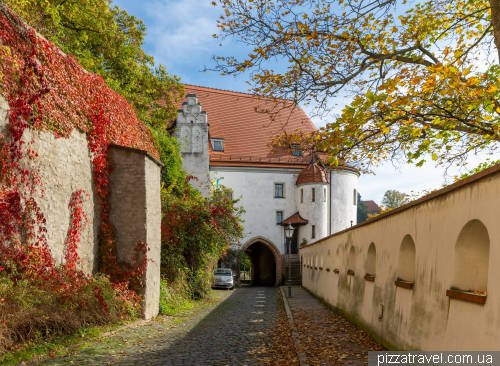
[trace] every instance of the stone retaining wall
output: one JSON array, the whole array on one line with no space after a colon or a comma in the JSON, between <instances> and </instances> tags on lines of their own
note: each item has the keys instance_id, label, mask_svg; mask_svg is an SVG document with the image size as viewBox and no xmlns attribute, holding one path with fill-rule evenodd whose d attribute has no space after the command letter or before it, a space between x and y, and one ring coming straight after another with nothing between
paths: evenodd
<instances>
[{"instance_id":1,"label":"stone retaining wall","mask_svg":"<svg viewBox=\"0 0 500 366\"><path fill-rule=\"evenodd\" d=\"M70 138L58 138L51 132L27 131L23 137L26 142L35 140L30 147L40 155L33 162L40 170L43 192L35 198L46 220L47 236L49 246L56 263L60 264L64 257L65 242L70 222L70 209L69 204L74 191L83 190L90 195L83 197L83 207L89 223L81 234L78 250L85 272L92 274L98 272L98 235L100 216L94 190L92 159L86 135L74 129ZM146 242L151 250L147 253L150 260L145 275L146 284L143 311L143 317L148 318L158 315L160 249L161 245L161 212L160 179L161 163L145 151L117 146L111 146L110 151L114 170L111 176L111 221L116 227L116 241L118 260L133 261L138 240ZM5 134L9 121L9 106L0 95L0 134Z\"/></svg>"}]
</instances>

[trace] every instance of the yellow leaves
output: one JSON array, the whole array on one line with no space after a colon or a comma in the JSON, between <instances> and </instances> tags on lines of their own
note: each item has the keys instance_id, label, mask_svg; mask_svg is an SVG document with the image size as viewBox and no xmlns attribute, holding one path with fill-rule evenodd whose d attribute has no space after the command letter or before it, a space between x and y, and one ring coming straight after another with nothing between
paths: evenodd
<instances>
[{"instance_id":1,"label":"yellow leaves","mask_svg":"<svg viewBox=\"0 0 500 366\"><path fill-rule=\"evenodd\" d=\"M493 85L489 85L487 90L485 91L488 93L493 93L497 91L498 89L498 87Z\"/></svg>"},{"instance_id":2,"label":"yellow leaves","mask_svg":"<svg viewBox=\"0 0 500 366\"><path fill-rule=\"evenodd\" d=\"M435 153L433 153L432 156L432 160L435 161L438 159L438 155Z\"/></svg>"}]
</instances>

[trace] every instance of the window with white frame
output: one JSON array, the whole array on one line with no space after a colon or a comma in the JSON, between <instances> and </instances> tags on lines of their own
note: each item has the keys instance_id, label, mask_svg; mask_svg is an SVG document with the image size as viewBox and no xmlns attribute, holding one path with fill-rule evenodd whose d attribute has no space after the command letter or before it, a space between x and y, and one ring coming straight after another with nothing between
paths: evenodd
<instances>
[{"instance_id":1,"label":"window with white frame","mask_svg":"<svg viewBox=\"0 0 500 366\"><path fill-rule=\"evenodd\" d=\"M224 151L224 147L223 144L224 140L220 139L211 139L212 147L213 151Z\"/></svg>"},{"instance_id":2,"label":"window with white frame","mask_svg":"<svg viewBox=\"0 0 500 366\"><path fill-rule=\"evenodd\" d=\"M284 198L284 184L282 183L275 183L275 190L274 197L277 198Z\"/></svg>"},{"instance_id":3,"label":"window with white frame","mask_svg":"<svg viewBox=\"0 0 500 366\"><path fill-rule=\"evenodd\" d=\"M276 211L276 224L278 225L282 223L283 219L283 211Z\"/></svg>"}]
</instances>

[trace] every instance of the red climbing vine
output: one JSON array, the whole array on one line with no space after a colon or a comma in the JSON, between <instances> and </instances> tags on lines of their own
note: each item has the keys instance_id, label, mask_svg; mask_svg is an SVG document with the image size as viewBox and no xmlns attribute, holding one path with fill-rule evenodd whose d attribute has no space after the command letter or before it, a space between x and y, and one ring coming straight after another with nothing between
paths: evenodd
<instances>
[{"instance_id":1,"label":"red climbing vine","mask_svg":"<svg viewBox=\"0 0 500 366\"><path fill-rule=\"evenodd\" d=\"M56 267L47 243L46 221L36 201L36 197L43 197L43 188L39 170L36 165L38 155L33 149L35 131L53 132L57 138L69 138L75 129L87 135L92 156L94 185L101 216L100 230L99 263L100 271L108 275L118 293L138 303L139 298L129 290L139 290L141 284L140 280L146 267L147 247L145 243L138 243L135 263L126 265L118 262L115 245L115 230L109 216L110 174L112 170L108 153L110 143L143 149L158 157L151 133L136 116L135 112L125 99L108 88L100 76L86 72L71 55L65 55L55 46L38 35L28 27L0 1L0 93L9 105L9 123L0 137L0 262L1 272L10 274L13 281L26 276L46 281L46 285L55 286L63 299L70 300L77 289L94 283L80 268L77 249L81 233L88 221L83 208L84 198L89 194L81 190L74 192L69 205L71 213L70 224L66 239L65 260L62 266ZM98 286L93 288L95 296L108 312L108 307Z\"/></svg>"}]
</instances>

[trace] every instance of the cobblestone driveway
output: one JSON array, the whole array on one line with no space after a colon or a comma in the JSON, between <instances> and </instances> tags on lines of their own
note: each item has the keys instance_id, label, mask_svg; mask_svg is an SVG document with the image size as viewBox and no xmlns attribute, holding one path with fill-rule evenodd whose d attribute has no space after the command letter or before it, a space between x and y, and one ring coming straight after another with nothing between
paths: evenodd
<instances>
[{"instance_id":1,"label":"cobblestone driveway","mask_svg":"<svg viewBox=\"0 0 500 366\"><path fill-rule=\"evenodd\" d=\"M277 287L244 287L231 291L215 291L222 301L207 307L184 320L176 321L166 318L135 328L126 329L106 338L98 339L84 345L76 354L44 361L46 365L245 365L257 365L260 354L253 354L252 350L268 341L266 330L275 323L278 307L278 298Z\"/></svg>"}]
</instances>

